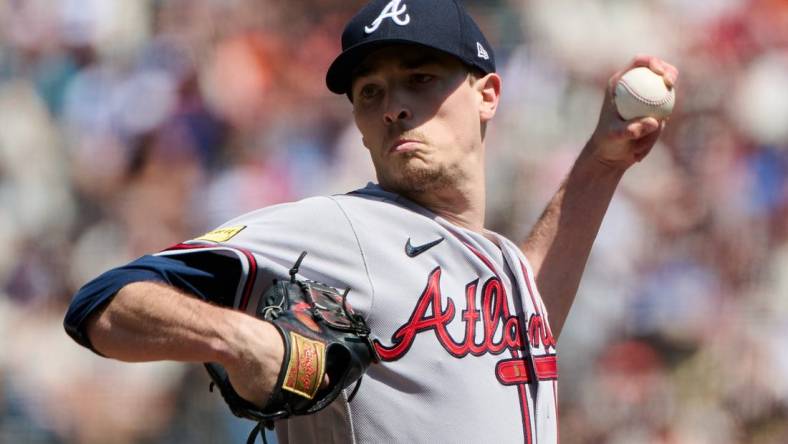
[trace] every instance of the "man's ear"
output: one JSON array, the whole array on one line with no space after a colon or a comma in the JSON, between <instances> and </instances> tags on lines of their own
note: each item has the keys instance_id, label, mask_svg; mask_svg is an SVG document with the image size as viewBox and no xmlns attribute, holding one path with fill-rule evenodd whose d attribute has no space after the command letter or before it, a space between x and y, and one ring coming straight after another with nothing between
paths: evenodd
<instances>
[{"instance_id":1,"label":"man's ear","mask_svg":"<svg viewBox=\"0 0 788 444\"><path fill-rule=\"evenodd\" d=\"M477 79L475 83L475 86L480 95L479 110L481 121L485 123L494 117L500 98L502 83L501 77L495 73L490 73Z\"/></svg>"}]
</instances>

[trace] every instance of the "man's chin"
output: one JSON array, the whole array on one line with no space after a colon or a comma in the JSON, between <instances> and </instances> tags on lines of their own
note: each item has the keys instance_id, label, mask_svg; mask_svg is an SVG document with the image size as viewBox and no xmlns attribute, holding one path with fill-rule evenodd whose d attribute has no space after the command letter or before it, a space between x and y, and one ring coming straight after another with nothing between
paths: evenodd
<instances>
[{"instance_id":1,"label":"man's chin","mask_svg":"<svg viewBox=\"0 0 788 444\"><path fill-rule=\"evenodd\" d=\"M402 194L422 193L446 188L455 184L452 176L445 171L425 168L407 168L398 172L397 177L391 178L380 182L383 187L392 191Z\"/></svg>"}]
</instances>

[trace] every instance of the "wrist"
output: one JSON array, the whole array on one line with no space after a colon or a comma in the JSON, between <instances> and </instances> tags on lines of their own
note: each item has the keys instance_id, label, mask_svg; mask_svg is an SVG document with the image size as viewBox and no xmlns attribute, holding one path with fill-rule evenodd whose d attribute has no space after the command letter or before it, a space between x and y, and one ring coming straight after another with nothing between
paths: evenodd
<instances>
[{"instance_id":1,"label":"wrist","mask_svg":"<svg viewBox=\"0 0 788 444\"><path fill-rule=\"evenodd\" d=\"M573 175L577 174L590 177L594 179L618 182L630 165L625 165L619 162L611 162L598 154L604 151L599 142L592 138L587 143L576 160L572 170Z\"/></svg>"},{"instance_id":2,"label":"wrist","mask_svg":"<svg viewBox=\"0 0 788 444\"><path fill-rule=\"evenodd\" d=\"M231 311L224 323L215 345L217 362L227 369L235 369L248 367L252 363L280 363L283 355L283 341L278 331L274 325L241 312Z\"/></svg>"},{"instance_id":3,"label":"wrist","mask_svg":"<svg viewBox=\"0 0 788 444\"><path fill-rule=\"evenodd\" d=\"M226 310L225 316L222 316L216 328L216 337L212 344L216 357L216 361L226 368L231 368L237 366L243 361L243 357L249 353L246 350L249 343L249 338L252 334L253 328L250 324L252 318L241 312L233 310Z\"/></svg>"},{"instance_id":4,"label":"wrist","mask_svg":"<svg viewBox=\"0 0 788 444\"><path fill-rule=\"evenodd\" d=\"M238 395L259 407L265 406L269 400L280 374L284 356L284 344L277 328L271 323L253 317L240 312L235 312L236 314L227 318L230 322L221 336L220 344L217 348L218 363L226 370L230 381Z\"/></svg>"}]
</instances>

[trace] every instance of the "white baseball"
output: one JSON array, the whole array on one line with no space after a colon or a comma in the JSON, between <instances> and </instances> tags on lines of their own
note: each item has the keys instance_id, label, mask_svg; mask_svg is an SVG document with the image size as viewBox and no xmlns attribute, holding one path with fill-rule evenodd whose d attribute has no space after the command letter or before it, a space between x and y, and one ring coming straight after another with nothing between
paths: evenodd
<instances>
[{"instance_id":1,"label":"white baseball","mask_svg":"<svg viewBox=\"0 0 788 444\"><path fill-rule=\"evenodd\" d=\"M625 120L649 116L660 119L668 117L672 112L675 101L675 89L667 87L662 77L645 67L636 67L624 73L616 85L614 101L620 116Z\"/></svg>"}]
</instances>

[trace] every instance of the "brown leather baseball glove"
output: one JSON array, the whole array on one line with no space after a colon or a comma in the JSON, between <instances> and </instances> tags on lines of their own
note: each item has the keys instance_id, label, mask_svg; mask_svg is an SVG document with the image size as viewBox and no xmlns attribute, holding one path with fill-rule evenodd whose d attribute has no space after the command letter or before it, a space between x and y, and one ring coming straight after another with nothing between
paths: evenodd
<instances>
[{"instance_id":1,"label":"brown leather baseball glove","mask_svg":"<svg viewBox=\"0 0 788 444\"><path fill-rule=\"evenodd\" d=\"M330 404L344 388L358 381L348 400L356 394L362 376L371 363L379 360L370 339L370 330L362 317L354 312L347 302L348 290L341 294L334 288L317 282L297 279L296 274L306 252L302 252L291 271L289 280L276 280L260 301L256 314L276 326L283 339L285 354L279 376L268 403L262 409L240 397L233 388L223 367L214 363L206 363L205 367L233 413L237 416L257 421L258 425L250 433L249 442L253 442L258 431L265 438L260 427L273 428L273 421L296 415L305 415L315 413ZM324 375L328 375L328 385L323 385Z\"/></svg>"}]
</instances>

